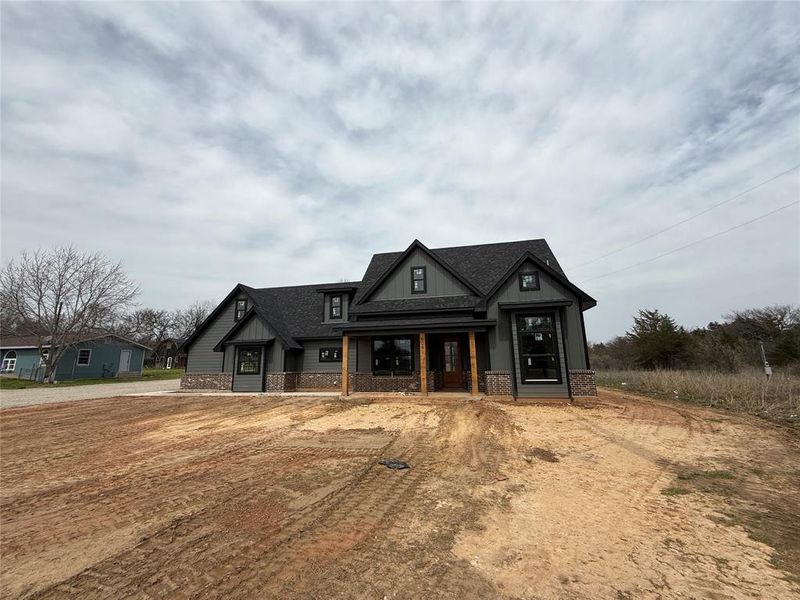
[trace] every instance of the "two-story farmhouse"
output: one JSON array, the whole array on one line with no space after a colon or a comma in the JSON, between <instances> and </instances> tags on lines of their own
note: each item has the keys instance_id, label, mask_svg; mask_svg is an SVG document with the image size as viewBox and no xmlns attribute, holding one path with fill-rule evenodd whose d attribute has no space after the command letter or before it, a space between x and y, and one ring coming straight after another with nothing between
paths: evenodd
<instances>
[{"instance_id":1,"label":"two-story farmhouse","mask_svg":"<svg viewBox=\"0 0 800 600\"><path fill-rule=\"evenodd\" d=\"M256 289L239 283L182 346L188 356L183 388L243 391L282 391L340 389L344 395L353 392L408 392L459 391L522 397L564 397L595 395L594 375L589 366L583 312L597 304L595 300L568 280L544 239L433 249L415 240L405 251L374 255L361 281Z\"/></svg>"}]
</instances>

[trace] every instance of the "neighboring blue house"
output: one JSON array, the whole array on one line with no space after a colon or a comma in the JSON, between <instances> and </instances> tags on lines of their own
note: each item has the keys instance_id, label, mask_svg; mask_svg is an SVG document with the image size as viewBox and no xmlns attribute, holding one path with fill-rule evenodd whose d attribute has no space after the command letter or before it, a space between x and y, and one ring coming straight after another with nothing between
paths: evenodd
<instances>
[{"instance_id":1,"label":"neighboring blue house","mask_svg":"<svg viewBox=\"0 0 800 600\"><path fill-rule=\"evenodd\" d=\"M144 357L149 348L133 341L111 334L107 334L95 338L79 342L62 356L56 368L55 381L75 379L96 378L129 377L141 376ZM42 358L39 353L38 339L35 335L24 337L3 337L0 341L0 373L26 379L41 380L44 376L44 366ZM49 343L42 345L42 352L45 356L49 351Z\"/></svg>"}]
</instances>

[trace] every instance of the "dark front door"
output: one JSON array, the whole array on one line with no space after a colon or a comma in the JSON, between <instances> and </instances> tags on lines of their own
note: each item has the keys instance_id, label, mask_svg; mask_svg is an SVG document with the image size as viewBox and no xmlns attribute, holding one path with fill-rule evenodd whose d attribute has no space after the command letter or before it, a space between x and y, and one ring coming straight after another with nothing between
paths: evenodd
<instances>
[{"instance_id":1,"label":"dark front door","mask_svg":"<svg viewBox=\"0 0 800 600\"><path fill-rule=\"evenodd\" d=\"M444 338L443 343L442 361L443 367L443 388L463 388L461 355L460 340L456 337L451 338Z\"/></svg>"}]
</instances>

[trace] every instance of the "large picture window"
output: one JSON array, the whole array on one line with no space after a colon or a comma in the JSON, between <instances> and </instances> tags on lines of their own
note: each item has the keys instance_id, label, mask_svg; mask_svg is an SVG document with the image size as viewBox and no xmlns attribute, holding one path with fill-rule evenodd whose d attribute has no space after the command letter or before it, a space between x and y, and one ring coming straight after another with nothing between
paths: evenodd
<instances>
[{"instance_id":1,"label":"large picture window","mask_svg":"<svg viewBox=\"0 0 800 600\"><path fill-rule=\"evenodd\" d=\"M517 334L519 351L520 375L522 383L561 383L562 379L557 338L555 313L539 313L537 314L521 315L517 316Z\"/></svg>"},{"instance_id":2,"label":"large picture window","mask_svg":"<svg viewBox=\"0 0 800 600\"><path fill-rule=\"evenodd\" d=\"M240 375L256 375L260 374L261 366L261 348L239 348L238 352L236 373Z\"/></svg>"},{"instance_id":3,"label":"large picture window","mask_svg":"<svg viewBox=\"0 0 800 600\"><path fill-rule=\"evenodd\" d=\"M409 375L413 369L412 341L410 337L383 337L373 338L372 353L372 367L374 375Z\"/></svg>"}]
</instances>

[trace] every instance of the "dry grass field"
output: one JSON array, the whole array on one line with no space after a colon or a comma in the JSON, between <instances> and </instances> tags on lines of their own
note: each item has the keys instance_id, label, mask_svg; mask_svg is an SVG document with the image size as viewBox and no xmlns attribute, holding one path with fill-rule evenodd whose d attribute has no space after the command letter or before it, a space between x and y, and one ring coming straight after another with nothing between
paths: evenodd
<instances>
[{"instance_id":1,"label":"dry grass field","mask_svg":"<svg viewBox=\"0 0 800 600\"><path fill-rule=\"evenodd\" d=\"M340 401L332 398L150 397L108 399L0 410L0 527L2 560L0 595L4 598L445 598L472 599L619 598L792 598L800 594L800 445L796 432L755 418L604 391L598 400L574 405L529 405L453 399L380 399ZM412 464L410 470L394 471L376 463L382 458L400 458Z\"/></svg>"},{"instance_id":2,"label":"dry grass field","mask_svg":"<svg viewBox=\"0 0 800 600\"><path fill-rule=\"evenodd\" d=\"M724 373L671 370L641 371L600 371L597 375L599 384L621 389L735 411L744 412L800 426L800 377L778 371L768 380L762 371L755 370L738 373Z\"/></svg>"}]
</instances>

